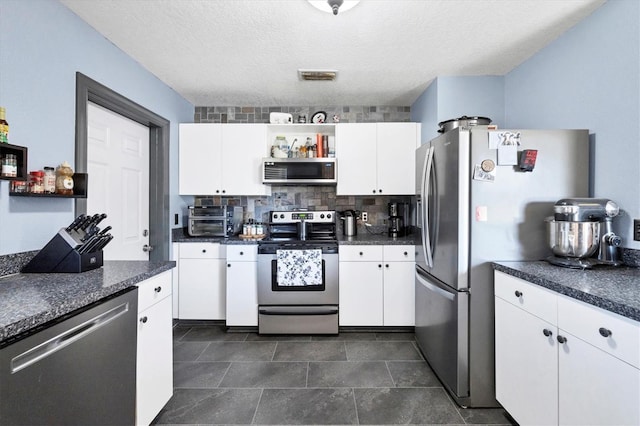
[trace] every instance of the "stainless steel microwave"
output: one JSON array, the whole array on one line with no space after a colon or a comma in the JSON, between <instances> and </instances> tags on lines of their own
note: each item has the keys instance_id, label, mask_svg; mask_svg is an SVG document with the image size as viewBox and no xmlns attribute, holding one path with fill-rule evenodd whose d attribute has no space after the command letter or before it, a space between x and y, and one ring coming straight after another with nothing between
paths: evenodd
<instances>
[{"instance_id":1,"label":"stainless steel microwave","mask_svg":"<svg viewBox=\"0 0 640 426\"><path fill-rule=\"evenodd\" d=\"M264 184L290 185L302 184L309 185L335 185L337 181L336 158L263 158L262 176Z\"/></svg>"}]
</instances>

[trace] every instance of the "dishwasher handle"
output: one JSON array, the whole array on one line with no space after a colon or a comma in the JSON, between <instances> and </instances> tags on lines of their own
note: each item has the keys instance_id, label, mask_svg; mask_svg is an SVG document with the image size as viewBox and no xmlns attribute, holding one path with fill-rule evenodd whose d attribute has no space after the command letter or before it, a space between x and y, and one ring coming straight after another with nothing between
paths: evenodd
<instances>
[{"instance_id":1,"label":"dishwasher handle","mask_svg":"<svg viewBox=\"0 0 640 426\"><path fill-rule=\"evenodd\" d=\"M13 374L47 357L73 343L96 331L130 310L129 302L125 302L78 325L16 356L11 360L10 371Z\"/></svg>"}]
</instances>

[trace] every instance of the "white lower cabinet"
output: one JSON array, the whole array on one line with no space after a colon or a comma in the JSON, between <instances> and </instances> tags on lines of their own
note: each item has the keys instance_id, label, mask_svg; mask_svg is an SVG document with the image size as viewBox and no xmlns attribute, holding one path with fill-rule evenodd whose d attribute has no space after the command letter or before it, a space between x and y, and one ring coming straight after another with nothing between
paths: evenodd
<instances>
[{"instance_id":1,"label":"white lower cabinet","mask_svg":"<svg viewBox=\"0 0 640 426\"><path fill-rule=\"evenodd\" d=\"M414 279L415 267L413 246L342 245L339 251L339 290L340 326L414 326Z\"/></svg>"},{"instance_id":2,"label":"white lower cabinet","mask_svg":"<svg viewBox=\"0 0 640 426\"><path fill-rule=\"evenodd\" d=\"M167 271L138 283L138 323L137 346L136 375L136 425L149 425L155 417L172 396L173 390L172 301L172 271Z\"/></svg>"},{"instance_id":3,"label":"white lower cabinet","mask_svg":"<svg viewBox=\"0 0 640 426\"><path fill-rule=\"evenodd\" d=\"M257 279L257 245L229 245L227 249L226 294L226 326L258 326Z\"/></svg>"},{"instance_id":4,"label":"white lower cabinet","mask_svg":"<svg viewBox=\"0 0 640 426\"><path fill-rule=\"evenodd\" d=\"M640 323L556 293L500 272L495 272L495 316L496 398L520 425L640 425Z\"/></svg>"},{"instance_id":5,"label":"white lower cabinet","mask_svg":"<svg viewBox=\"0 0 640 426\"><path fill-rule=\"evenodd\" d=\"M225 246L218 243L181 243L179 253L179 293L178 302L180 319L222 320L226 319L226 263Z\"/></svg>"}]
</instances>

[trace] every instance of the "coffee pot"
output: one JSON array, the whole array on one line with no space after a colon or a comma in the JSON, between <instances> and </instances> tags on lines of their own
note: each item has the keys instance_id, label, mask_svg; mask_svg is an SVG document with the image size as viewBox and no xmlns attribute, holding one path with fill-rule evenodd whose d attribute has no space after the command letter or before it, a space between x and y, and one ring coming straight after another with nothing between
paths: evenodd
<instances>
[{"instance_id":1,"label":"coffee pot","mask_svg":"<svg viewBox=\"0 0 640 426\"><path fill-rule=\"evenodd\" d=\"M549 245L554 255L546 259L551 263L560 266L585 269L597 265L603 265L618 266L622 264L619 253L619 247L622 241L612 230L613 218L619 215L619 208L616 203L608 199L588 198L566 198L556 202L554 206L554 216L546 218Z\"/></svg>"},{"instance_id":2,"label":"coffee pot","mask_svg":"<svg viewBox=\"0 0 640 426\"><path fill-rule=\"evenodd\" d=\"M406 229L405 216L408 211L408 205L405 203L399 203L393 202L388 204L388 212L389 216L388 221L389 226L388 231L389 236L394 237L400 237L406 235Z\"/></svg>"}]
</instances>

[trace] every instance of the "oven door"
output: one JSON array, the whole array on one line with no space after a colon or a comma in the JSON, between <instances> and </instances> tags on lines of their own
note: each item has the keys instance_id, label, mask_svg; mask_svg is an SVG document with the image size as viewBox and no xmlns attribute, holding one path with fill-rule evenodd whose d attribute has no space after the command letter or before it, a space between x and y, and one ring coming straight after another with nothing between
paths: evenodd
<instances>
[{"instance_id":1,"label":"oven door","mask_svg":"<svg viewBox=\"0 0 640 426\"><path fill-rule=\"evenodd\" d=\"M278 282L277 268L278 264L277 254L258 254L258 305L277 305L281 306L302 305L338 305L338 253L327 254L323 253L322 258L322 282L316 285L283 285Z\"/></svg>"},{"instance_id":2,"label":"oven door","mask_svg":"<svg viewBox=\"0 0 640 426\"><path fill-rule=\"evenodd\" d=\"M201 217L190 217L188 221L188 234L191 236L226 236L227 232L228 222L226 218L222 217Z\"/></svg>"}]
</instances>

